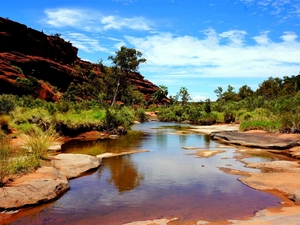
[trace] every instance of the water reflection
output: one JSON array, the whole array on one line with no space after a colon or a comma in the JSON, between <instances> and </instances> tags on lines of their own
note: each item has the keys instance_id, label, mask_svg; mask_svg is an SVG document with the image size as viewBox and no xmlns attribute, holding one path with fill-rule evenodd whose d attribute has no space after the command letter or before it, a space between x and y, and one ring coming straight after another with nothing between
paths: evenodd
<instances>
[{"instance_id":1,"label":"water reflection","mask_svg":"<svg viewBox=\"0 0 300 225\"><path fill-rule=\"evenodd\" d=\"M136 149L140 147L141 143L142 140L146 138L147 134L139 131L129 131L127 135L123 136L119 136L118 139L100 139L93 141L79 141L77 140L68 142L62 146L62 151L65 153L72 153L83 154L96 155L101 154L107 152L111 152L118 153L127 151L132 149Z\"/></svg>"},{"instance_id":2,"label":"water reflection","mask_svg":"<svg viewBox=\"0 0 300 225\"><path fill-rule=\"evenodd\" d=\"M137 166L131 161L131 156L122 156L124 157L119 157L108 159L106 159L106 166L107 164L110 171L111 177L106 181L110 184L113 184L118 190L121 194L123 192L132 190L137 187L140 186L142 180L144 180L144 175L143 173L139 173L138 170ZM98 170L99 175L99 179L101 179L101 171L103 170Z\"/></svg>"}]
</instances>

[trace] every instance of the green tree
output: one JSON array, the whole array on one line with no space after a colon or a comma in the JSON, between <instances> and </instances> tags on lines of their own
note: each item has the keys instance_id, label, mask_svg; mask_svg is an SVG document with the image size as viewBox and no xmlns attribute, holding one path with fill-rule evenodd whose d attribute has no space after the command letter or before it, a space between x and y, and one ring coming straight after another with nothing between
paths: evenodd
<instances>
[{"instance_id":1,"label":"green tree","mask_svg":"<svg viewBox=\"0 0 300 225\"><path fill-rule=\"evenodd\" d=\"M158 89L153 95L153 100L156 101L160 101L168 95L168 89L167 87L163 85L159 85Z\"/></svg>"},{"instance_id":2,"label":"green tree","mask_svg":"<svg viewBox=\"0 0 300 225\"><path fill-rule=\"evenodd\" d=\"M239 99L241 100L253 95L254 92L253 91L249 86L245 85L244 85L240 88L239 89L238 95L237 93Z\"/></svg>"},{"instance_id":3,"label":"green tree","mask_svg":"<svg viewBox=\"0 0 300 225\"><path fill-rule=\"evenodd\" d=\"M230 85L228 85L227 91L223 93L223 97L225 101L236 101L237 99L237 95L234 91L234 87L233 87Z\"/></svg>"},{"instance_id":4,"label":"green tree","mask_svg":"<svg viewBox=\"0 0 300 225\"><path fill-rule=\"evenodd\" d=\"M223 91L222 87L219 87L215 90L213 91L215 92L218 99L216 100L220 100L219 101L223 99Z\"/></svg>"},{"instance_id":5,"label":"green tree","mask_svg":"<svg viewBox=\"0 0 300 225\"><path fill-rule=\"evenodd\" d=\"M276 78L270 77L269 78L259 85L259 87L256 92L257 95L266 97L268 99L273 99L277 97L282 89L282 81L280 78Z\"/></svg>"},{"instance_id":6,"label":"green tree","mask_svg":"<svg viewBox=\"0 0 300 225\"><path fill-rule=\"evenodd\" d=\"M204 111L207 113L211 113L211 101L209 98L205 100L205 104Z\"/></svg>"},{"instance_id":7,"label":"green tree","mask_svg":"<svg viewBox=\"0 0 300 225\"><path fill-rule=\"evenodd\" d=\"M129 74L134 72L138 72L139 64L141 63L145 63L147 59L143 58L140 57L142 57L142 53L132 48L128 48L124 46L122 46L119 51L115 52L117 56L109 56L108 59L112 61L112 63L114 66L114 72L116 81L116 85L112 102L113 106L115 102L120 89L123 85L126 88L128 82L128 78ZM123 81L120 83L121 79Z\"/></svg>"},{"instance_id":8,"label":"green tree","mask_svg":"<svg viewBox=\"0 0 300 225\"><path fill-rule=\"evenodd\" d=\"M190 99L191 101L191 98L186 87L181 87L181 88L178 94L177 94L180 98L181 96L182 105L185 105Z\"/></svg>"}]
</instances>

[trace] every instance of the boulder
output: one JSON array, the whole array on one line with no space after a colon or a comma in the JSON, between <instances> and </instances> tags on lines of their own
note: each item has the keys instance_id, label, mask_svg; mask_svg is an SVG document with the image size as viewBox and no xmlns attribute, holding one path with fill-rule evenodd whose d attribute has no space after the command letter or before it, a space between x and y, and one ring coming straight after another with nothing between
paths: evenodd
<instances>
[{"instance_id":1,"label":"boulder","mask_svg":"<svg viewBox=\"0 0 300 225\"><path fill-rule=\"evenodd\" d=\"M78 177L91 170L98 168L100 165L100 161L97 157L88 155L80 154L60 154L56 156L54 156L52 162L53 166L59 170L61 174L65 176L69 179Z\"/></svg>"},{"instance_id":2,"label":"boulder","mask_svg":"<svg viewBox=\"0 0 300 225\"><path fill-rule=\"evenodd\" d=\"M55 168L51 167L41 167L33 173L27 174L18 179L7 186L0 188L0 209L6 209L19 208L24 206L31 205L39 204L58 198L61 194L65 192L69 189L69 185L68 181L65 176L61 175Z\"/></svg>"}]
</instances>

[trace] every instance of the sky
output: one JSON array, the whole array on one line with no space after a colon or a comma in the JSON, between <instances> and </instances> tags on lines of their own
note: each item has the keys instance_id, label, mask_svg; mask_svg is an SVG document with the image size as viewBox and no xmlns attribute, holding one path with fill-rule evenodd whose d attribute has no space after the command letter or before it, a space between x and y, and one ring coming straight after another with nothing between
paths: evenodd
<instances>
[{"instance_id":1,"label":"sky","mask_svg":"<svg viewBox=\"0 0 300 225\"><path fill-rule=\"evenodd\" d=\"M300 70L300 0L41 0L2 0L0 4L0 16L13 20L48 34L61 34L61 37L70 42L79 49L78 55L81 59L97 63L102 60L104 65L111 66L108 56L115 56L115 52L123 46L141 51L147 62L140 65L139 70L144 77L155 84L167 86L169 91L169 95L175 95L182 87L186 87L194 102L203 101L208 98L214 101L217 97L214 91L221 86L226 92L228 85L234 86L236 93L242 85L248 85L255 91L262 82L270 77L280 77L298 75Z\"/></svg>"}]
</instances>

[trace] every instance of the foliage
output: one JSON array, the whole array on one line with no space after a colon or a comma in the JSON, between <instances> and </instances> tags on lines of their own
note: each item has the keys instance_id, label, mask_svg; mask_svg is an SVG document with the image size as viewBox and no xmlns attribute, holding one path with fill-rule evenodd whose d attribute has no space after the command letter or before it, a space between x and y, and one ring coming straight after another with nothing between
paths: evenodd
<instances>
[{"instance_id":1,"label":"foliage","mask_svg":"<svg viewBox=\"0 0 300 225\"><path fill-rule=\"evenodd\" d=\"M191 98L186 87L181 87L179 93L177 94L180 98L181 96L181 100L183 106L184 105L190 100L191 100Z\"/></svg>"},{"instance_id":2,"label":"foliage","mask_svg":"<svg viewBox=\"0 0 300 225\"><path fill-rule=\"evenodd\" d=\"M119 110L118 110L114 107L110 107L112 108L107 108L105 112L104 126L107 130L113 128L117 128L118 126L122 126L126 129L130 129L130 127L133 123L134 119L134 113L132 109L125 107L124 107Z\"/></svg>"},{"instance_id":3,"label":"foliage","mask_svg":"<svg viewBox=\"0 0 300 225\"><path fill-rule=\"evenodd\" d=\"M22 78L18 77L15 82L15 85L23 89L25 93L31 93L40 88L41 85L38 80L34 77L29 76L28 78Z\"/></svg>"},{"instance_id":4,"label":"foliage","mask_svg":"<svg viewBox=\"0 0 300 225\"><path fill-rule=\"evenodd\" d=\"M15 107L15 105L16 97L12 95L8 95L4 94L2 95L0 95L0 115L3 114L7 114L12 111Z\"/></svg>"},{"instance_id":5,"label":"foliage","mask_svg":"<svg viewBox=\"0 0 300 225\"><path fill-rule=\"evenodd\" d=\"M209 98L205 100L205 106L204 111L207 113L211 113L212 109L211 111L211 102Z\"/></svg>"},{"instance_id":6,"label":"foliage","mask_svg":"<svg viewBox=\"0 0 300 225\"><path fill-rule=\"evenodd\" d=\"M112 102L112 106L113 106L117 98L117 94L123 95L122 90L126 89L128 85L129 77L128 77L130 73L133 73L138 71L139 64L141 63L145 63L147 59L143 58L140 57L142 57L142 53L141 52L136 50L137 49L128 48L124 46L122 46L119 51L115 52L117 56L109 56L108 59L111 60L113 65L114 65L113 70L113 75L111 79L107 79L110 83L114 83L115 88L113 97Z\"/></svg>"},{"instance_id":7,"label":"foliage","mask_svg":"<svg viewBox=\"0 0 300 225\"><path fill-rule=\"evenodd\" d=\"M168 95L168 89L167 87L163 85L159 85L158 89L153 95L153 97L152 95L154 101L160 101Z\"/></svg>"},{"instance_id":8,"label":"foliage","mask_svg":"<svg viewBox=\"0 0 300 225\"><path fill-rule=\"evenodd\" d=\"M26 135L23 135L24 140L24 147L26 147L32 155L34 160L39 161L37 160L43 159L47 159L47 151L53 142L57 140L58 135L51 129L45 130L47 131L43 131L40 129L34 129Z\"/></svg>"},{"instance_id":9,"label":"foliage","mask_svg":"<svg viewBox=\"0 0 300 225\"><path fill-rule=\"evenodd\" d=\"M148 119L144 109L142 108L138 108L135 112L135 116L136 116L139 122L146 122Z\"/></svg>"},{"instance_id":10,"label":"foliage","mask_svg":"<svg viewBox=\"0 0 300 225\"><path fill-rule=\"evenodd\" d=\"M11 147L10 142L6 135L0 130L0 187L4 185L14 174L23 173L27 173L25 172L31 171L35 168L40 165L40 161L34 154L28 153L25 148L24 150L20 149L16 151Z\"/></svg>"},{"instance_id":11,"label":"foliage","mask_svg":"<svg viewBox=\"0 0 300 225\"><path fill-rule=\"evenodd\" d=\"M21 68L15 65L11 65L12 67L13 68L17 70L20 74L24 74Z\"/></svg>"}]
</instances>

